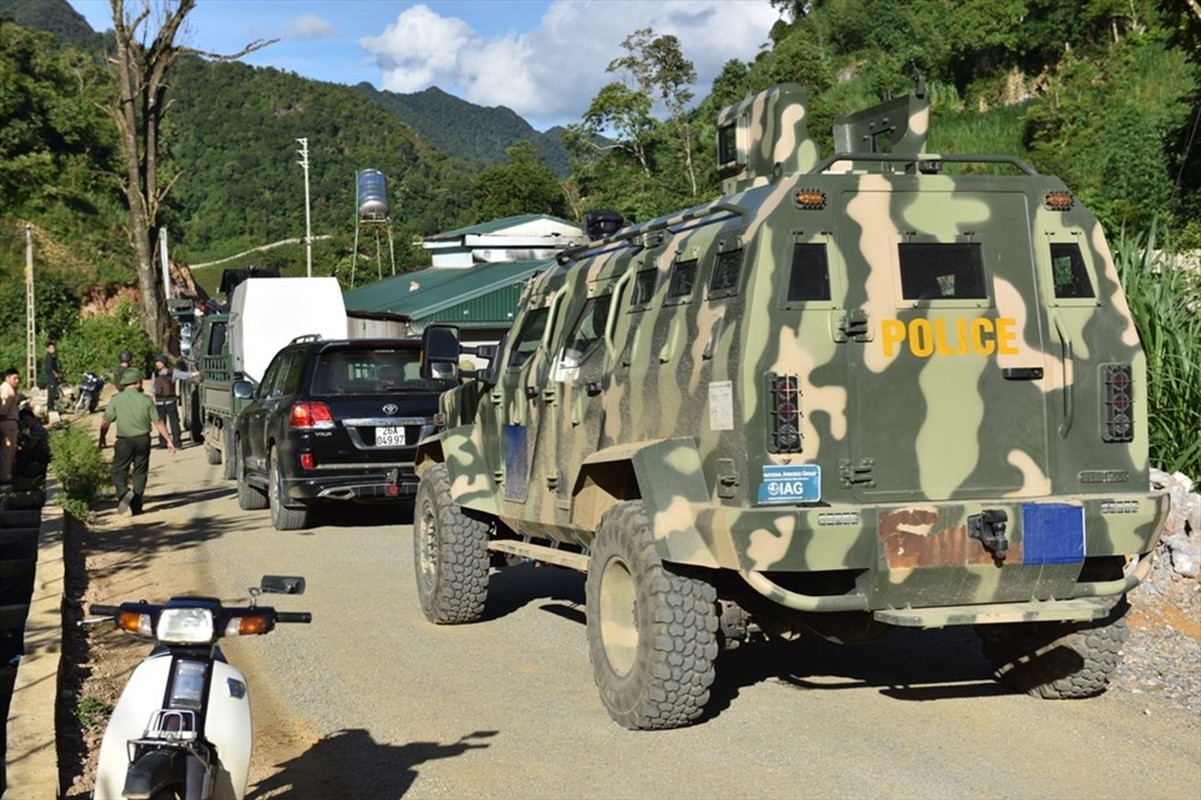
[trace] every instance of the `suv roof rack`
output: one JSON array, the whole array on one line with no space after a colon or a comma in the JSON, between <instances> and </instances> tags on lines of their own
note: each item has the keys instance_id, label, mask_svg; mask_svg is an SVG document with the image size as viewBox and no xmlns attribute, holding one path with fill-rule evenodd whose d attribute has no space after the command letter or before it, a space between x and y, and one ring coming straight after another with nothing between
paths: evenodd
<instances>
[{"instance_id":1,"label":"suv roof rack","mask_svg":"<svg viewBox=\"0 0 1201 800\"><path fill-rule=\"evenodd\" d=\"M292 339L290 343L291 344L303 343L319 341L322 339L321 335L316 333L312 334L307 334L298 336Z\"/></svg>"}]
</instances>

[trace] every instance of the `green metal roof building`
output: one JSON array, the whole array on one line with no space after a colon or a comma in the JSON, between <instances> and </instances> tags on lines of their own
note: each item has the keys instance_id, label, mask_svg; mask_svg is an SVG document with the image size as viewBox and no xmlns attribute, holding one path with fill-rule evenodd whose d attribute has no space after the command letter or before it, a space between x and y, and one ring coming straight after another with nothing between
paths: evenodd
<instances>
[{"instance_id":1,"label":"green metal roof building","mask_svg":"<svg viewBox=\"0 0 1201 800\"><path fill-rule=\"evenodd\" d=\"M344 302L348 315L390 314L408 318L417 329L431 323L456 324L463 330L467 340L498 340L510 324L527 281L550 265L552 256L566 247L586 241L581 227L569 221L542 214L530 214L494 220L426 237L422 245L432 253L433 267L404 273L344 292Z\"/></svg>"},{"instance_id":2,"label":"green metal roof building","mask_svg":"<svg viewBox=\"0 0 1201 800\"><path fill-rule=\"evenodd\" d=\"M348 312L386 312L406 316L419 325L434 323L456 324L465 330L476 330L481 333L507 330L516 311L521 293L529 279L547 268L553 261L538 260L488 263L466 268L433 267L404 273L344 293L344 302Z\"/></svg>"}]
</instances>

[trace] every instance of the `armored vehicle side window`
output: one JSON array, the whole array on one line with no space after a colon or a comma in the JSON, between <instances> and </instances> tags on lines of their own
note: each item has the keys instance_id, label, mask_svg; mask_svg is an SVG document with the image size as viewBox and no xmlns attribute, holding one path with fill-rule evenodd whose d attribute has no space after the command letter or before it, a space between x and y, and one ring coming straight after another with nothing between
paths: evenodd
<instances>
[{"instance_id":1,"label":"armored vehicle side window","mask_svg":"<svg viewBox=\"0 0 1201 800\"><path fill-rule=\"evenodd\" d=\"M983 264L979 243L914 243L899 243L899 257L903 298L909 300L964 299L986 299Z\"/></svg>"},{"instance_id":2,"label":"armored vehicle side window","mask_svg":"<svg viewBox=\"0 0 1201 800\"><path fill-rule=\"evenodd\" d=\"M672 298L681 298L691 295L695 283L697 267L697 259L693 259L685 261L677 261L673 268L668 296Z\"/></svg>"},{"instance_id":3,"label":"armored vehicle side window","mask_svg":"<svg viewBox=\"0 0 1201 800\"><path fill-rule=\"evenodd\" d=\"M718 253L716 258L710 285L710 292L714 294L723 292L727 293L737 288L743 257L743 249L739 249Z\"/></svg>"},{"instance_id":4,"label":"armored vehicle side window","mask_svg":"<svg viewBox=\"0 0 1201 800\"><path fill-rule=\"evenodd\" d=\"M549 308L543 307L530 310L527 314L520 331L514 341L509 360L509 368L519 368L537 349L541 343L549 315Z\"/></svg>"},{"instance_id":5,"label":"armored vehicle side window","mask_svg":"<svg viewBox=\"0 0 1201 800\"><path fill-rule=\"evenodd\" d=\"M1050 248L1054 293L1057 298L1093 298L1094 294L1083 258L1078 245L1074 243L1051 243Z\"/></svg>"},{"instance_id":6,"label":"armored vehicle side window","mask_svg":"<svg viewBox=\"0 0 1201 800\"><path fill-rule=\"evenodd\" d=\"M571 368L578 365L592 352L603 337L611 303L611 295L598 296L588 300L569 337L561 362L564 368Z\"/></svg>"},{"instance_id":7,"label":"armored vehicle side window","mask_svg":"<svg viewBox=\"0 0 1201 800\"><path fill-rule=\"evenodd\" d=\"M632 307L644 306L649 303L654 294L657 280L657 269L652 268L639 271L635 276L631 302Z\"/></svg>"},{"instance_id":8,"label":"armored vehicle side window","mask_svg":"<svg viewBox=\"0 0 1201 800\"><path fill-rule=\"evenodd\" d=\"M731 123L718 130L717 159L719 167L736 164L738 160L737 141L737 123Z\"/></svg>"},{"instance_id":9,"label":"armored vehicle side window","mask_svg":"<svg viewBox=\"0 0 1201 800\"><path fill-rule=\"evenodd\" d=\"M817 243L795 243L787 296L788 302L817 301L829 301L831 296L828 257L825 244Z\"/></svg>"}]
</instances>

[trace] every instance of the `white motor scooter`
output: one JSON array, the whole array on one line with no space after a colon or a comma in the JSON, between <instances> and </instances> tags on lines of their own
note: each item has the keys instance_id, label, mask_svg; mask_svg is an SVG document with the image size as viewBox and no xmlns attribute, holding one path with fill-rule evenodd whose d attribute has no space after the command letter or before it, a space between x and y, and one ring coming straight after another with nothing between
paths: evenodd
<instances>
[{"instance_id":1,"label":"white motor scooter","mask_svg":"<svg viewBox=\"0 0 1201 800\"><path fill-rule=\"evenodd\" d=\"M305 590L303 577L264 576L259 587L250 588L251 604L247 607L226 607L216 598L179 596L162 605L130 601L117 606L92 605L86 624L114 620L121 629L156 644L146 659L134 670L110 718L100 748L94 799L143 798L150 800L199 800L243 798L248 777L253 737L249 697L244 675L226 660L216 643L221 637L268 634L279 623L310 623L308 612L284 612L256 604L261 593L301 594Z\"/></svg>"}]
</instances>

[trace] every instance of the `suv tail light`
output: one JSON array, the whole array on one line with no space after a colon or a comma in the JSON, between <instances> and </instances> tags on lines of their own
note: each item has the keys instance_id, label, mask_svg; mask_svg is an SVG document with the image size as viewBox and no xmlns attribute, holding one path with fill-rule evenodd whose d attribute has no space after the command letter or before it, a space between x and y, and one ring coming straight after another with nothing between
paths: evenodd
<instances>
[{"instance_id":1,"label":"suv tail light","mask_svg":"<svg viewBox=\"0 0 1201 800\"><path fill-rule=\"evenodd\" d=\"M331 413L326 403L305 401L294 403L291 409L290 422L290 428L312 429L317 428L334 428L335 424Z\"/></svg>"}]
</instances>

